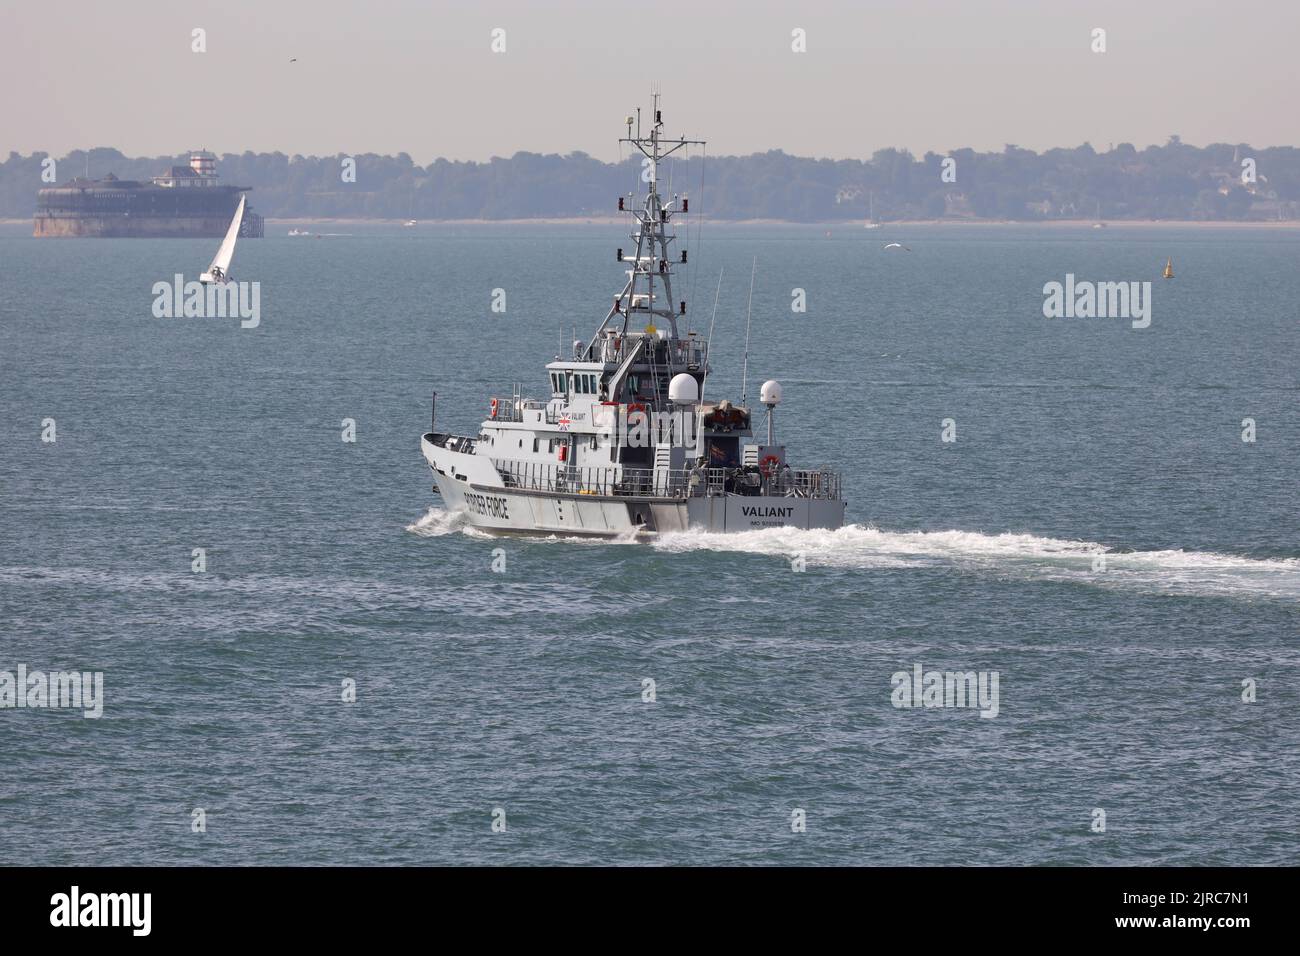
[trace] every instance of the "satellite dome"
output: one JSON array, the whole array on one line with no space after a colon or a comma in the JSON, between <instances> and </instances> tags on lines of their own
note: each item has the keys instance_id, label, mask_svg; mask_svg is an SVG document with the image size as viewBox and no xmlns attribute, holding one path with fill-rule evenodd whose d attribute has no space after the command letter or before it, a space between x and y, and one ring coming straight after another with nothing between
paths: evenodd
<instances>
[{"instance_id":1,"label":"satellite dome","mask_svg":"<svg viewBox=\"0 0 1300 956\"><path fill-rule=\"evenodd\" d=\"M672 378L669 384L669 398L671 402L681 405L697 403L699 398L699 390L698 383L695 377L686 373L679 373Z\"/></svg>"},{"instance_id":2,"label":"satellite dome","mask_svg":"<svg viewBox=\"0 0 1300 956\"><path fill-rule=\"evenodd\" d=\"M782 390L780 384L774 380L768 380L763 383L760 393L760 401L765 405L770 406L774 406L780 403L782 399Z\"/></svg>"}]
</instances>

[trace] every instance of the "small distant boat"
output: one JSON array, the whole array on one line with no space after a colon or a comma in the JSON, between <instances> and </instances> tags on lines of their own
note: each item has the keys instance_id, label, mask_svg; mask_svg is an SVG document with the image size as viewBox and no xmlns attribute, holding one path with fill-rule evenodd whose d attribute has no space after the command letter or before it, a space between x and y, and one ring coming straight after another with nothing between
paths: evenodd
<instances>
[{"instance_id":1,"label":"small distant boat","mask_svg":"<svg viewBox=\"0 0 1300 956\"><path fill-rule=\"evenodd\" d=\"M1175 278L1172 265L1172 258L1169 257L1163 272L1163 279L1170 279Z\"/></svg>"},{"instance_id":2,"label":"small distant boat","mask_svg":"<svg viewBox=\"0 0 1300 956\"><path fill-rule=\"evenodd\" d=\"M296 228L289 230L288 235L292 237L305 237L311 234L307 231L297 229Z\"/></svg>"},{"instance_id":3,"label":"small distant boat","mask_svg":"<svg viewBox=\"0 0 1300 956\"><path fill-rule=\"evenodd\" d=\"M417 221L413 219L405 221L404 226L408 227L412 227L417 225Z\"/></svg>"},{"instance_id":4,"label":"small distant boat","mask_svg":"<svg viewBox=\"0 0 1300 956\"><path fill-rule=\"evenodd\" d=\"M881 224L875 220L874 209L874 193L869 196L869 216L864 225L864 229L879 229Z\"/></svg>"},{"instance_id":5,"label":"small distant boat","mask_svg":"<svg viewBox=\"0 0 1300 956\"><path fill-rule=\"evenodd\" d=\"M225 237L209 267L200 277L200 282L204 284L224 284L230 281L229 270L244 215L246 198L241 197Z\"/></svg>"}]
</instances>

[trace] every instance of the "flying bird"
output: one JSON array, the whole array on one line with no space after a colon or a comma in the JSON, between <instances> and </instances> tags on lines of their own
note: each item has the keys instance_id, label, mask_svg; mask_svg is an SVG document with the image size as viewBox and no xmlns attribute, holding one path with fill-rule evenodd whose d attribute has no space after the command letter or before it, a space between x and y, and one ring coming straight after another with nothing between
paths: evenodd
<instances>
[{"instance_id":1,"label":"flying bird","mask_svg":"<svg viewBox=\"0 0 1300 956\"><path fill-rule=\"evenodd\" d=\"M909 247L904 246L900 243L896 242L887 243L883 248L884 250L899 249L909 252L911 251Z\"/></svg>"}]
</instances>

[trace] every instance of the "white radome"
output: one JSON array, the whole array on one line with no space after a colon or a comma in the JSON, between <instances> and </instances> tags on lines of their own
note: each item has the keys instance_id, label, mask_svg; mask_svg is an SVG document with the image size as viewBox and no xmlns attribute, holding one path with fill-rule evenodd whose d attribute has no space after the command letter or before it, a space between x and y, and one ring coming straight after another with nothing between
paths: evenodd
<instances>
[{"instance_id":1,"label":"white radome","mask_svg":"<svg viewBox=\"0 0 1300 956\"><path fill-rule=\"evenodd\" d=\"M693 376L686 373L679 373L672 378L669 384L669 400L675 404L681 405L694 404L698 402L699 396L698 382Z\"/></svg>"},{"instance_id":2,"label":"white radome","mask_svg":"<svg viewBox=\"0 0 1300 956\"><path fill-rule=\"evenodd\" d=\"M760 393L760 400L762 404L769 406L774 406L780 403L782 399L782 389L778 381L773 380L769 380L763 383Z\"/></svg>"}]
</instances>

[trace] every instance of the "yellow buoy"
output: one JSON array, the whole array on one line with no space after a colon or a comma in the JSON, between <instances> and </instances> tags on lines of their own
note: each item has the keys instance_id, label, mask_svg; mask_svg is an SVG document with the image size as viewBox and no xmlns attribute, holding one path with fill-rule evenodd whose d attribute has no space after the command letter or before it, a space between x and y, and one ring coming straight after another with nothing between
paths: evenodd
<instances>
[{"instance_id":1,"label":"yellow buoy","mask_svg":"<svg viewBox=\"0 0 1300 956\"><path fill-rule=\"evenodd\" d=\"M648 324L645 328L645 333L651 335L656 334L657 330L656 326L652 324Z\"/></svg>"}]
</instances>

